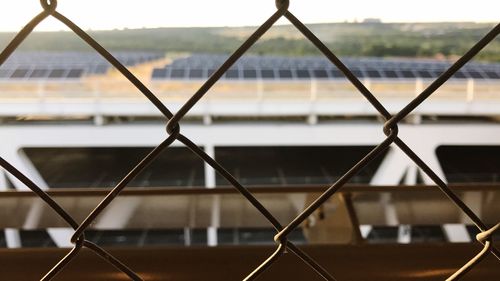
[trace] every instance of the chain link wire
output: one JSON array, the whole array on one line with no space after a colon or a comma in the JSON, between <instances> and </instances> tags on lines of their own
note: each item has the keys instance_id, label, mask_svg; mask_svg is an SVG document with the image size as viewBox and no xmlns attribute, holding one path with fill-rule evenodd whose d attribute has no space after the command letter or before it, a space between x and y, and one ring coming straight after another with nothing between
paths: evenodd
<instances>
[{"instance_id":1,"label":"chain link wire","mask_svg":"<svg viewBox=\"0 0 500 281\"><path fill-rule=\"evenodd\" d=\"M40 22L51 16L65 25L110 63L147 98L166 118L166 138L132 169L108 194L83 221L79 224L54 200L44 191L26 176L0 156L0 166L27 186L62 218L75 231L70 240L75 246L40 280L50 280L63 270L79 253L84 246L133 280L143 280L140 276L126 265L102 248L86 239L85 232L98 216L120 193L126 186L176 140L180 142L219 173L251 203L269 222L276 230L275 240L277 247L275 251L249 274L243 280L254 280L287 252L293 253L325 280L337 280L311 257L287 239L288 235L305 221L308 217L337 192L355 175L392 144L398 147L426 174L431 178L442 192L463 212L467 215L480 231L476 238L483 247L481 251L446 280L457 280L462 277L490 253L500 260L500 251L493 246L492 234L500 228L500 222L489 228L482 221L412 149L398 136L398 123L405 118L496 37L500 32L500 23L496 26L404 108L393 116L333 52L304 25L289 9L289 0L276 0L277 11L266 20L207 80L181 108L174 114L135 76L109 52L77 25L57 11L57 0L41 0L42 11L17 33L15 37L0 54L0 67ZM289 20L331 63L337 67L378 112L385 121L382 130L386 138L332 185L285 227L258 201L250 191L241 184L219 163L200 148L189 138L181 133L179 122L239 58L272 27L277 20L284 17Z\"/></svg>"}]
</instances>

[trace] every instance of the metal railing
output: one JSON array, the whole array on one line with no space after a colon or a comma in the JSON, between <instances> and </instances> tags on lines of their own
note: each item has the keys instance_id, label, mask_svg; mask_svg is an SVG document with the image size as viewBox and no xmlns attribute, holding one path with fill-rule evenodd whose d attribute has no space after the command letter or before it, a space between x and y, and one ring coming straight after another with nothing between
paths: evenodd
<instances>
[{"instance_id":1,"label":"metal railing","mask_svg":"<svg viewBox=\"0 0 500 281\"><path fill-rule=\"evenodd\" d=\"M320 79L300 80L270 80L257 79L236 81L230 80L221 80L215 88L211 88L210 95L206 98L212 101L240 100L249 101L270 101L274 100L283 101L289 100L308 101L325 101L332 100L337 101L362 98L354 95L358 90L348 81L344 79L336 79L324 80ZM143 97L137 96L136 89L133 85L116 77L90 78L60 80L40 80L36 81L11 79L13 80L0 81L0 100L9 101L23 100L28 101L50 102L80 100L84 101L115 100L123 100L142 101ZM466 102L500 100L496 94L500 89L500 80L486 80L466 79L449 81L445 87L439 89L435 98L444 100L448 99ZM422 91L423 87L430 84L433 80L419 78L413 79L376 79L362 78L362 82L367 89L376 92L378 98L385 99L402 99L413 98ZM191 96L192 92L201 86L205 81L200 79L156 81L149 79L143 83L154 91L163 100L167 102L183 101Z\"/></svg>"},{"instance_id":2,"label":"metal railing","mask_svg":"<svg viewBox=\"0 0 500 281\"><path fill-rule=\"evenodd\" d=\"M199 187L143 187L127 186L113 202L122 212L108 213L97 219L90 230L145 230L153 228L160 229L197 229L213 227L213 216L206 216L212 212L215 204L219 205L216 229L248 227L269 228L269 224L237 190L229 186L213 188ZM327 234L328 229L323 227L341 218L343 227L352 225L352 234L360 234L361 225L395 226L399 224L408 225L425 225L442 226L448 224L469 224L461 218L459 210L445 198L435 186L416 185L406 186L373 186L362 184L350 184L336 194L332 201L327 203L322 210L311 217L298 231L309 229ZM30 190L24 191L9 190L0 193L0 229L10 229L33 230L23 224L33 205L42 205L38 210L39 219L35 227L41 229L61 228L68 231L67 224L51 211L49 206L43 206L38 196ZM290 221L301 212L304 206L328 188L324 185L310 185L264 186L246 186L249 191L261 202L281 221ZM46 192L77 220L83 220L92 208L99 203L109 190L103 187L85 188L72 188L52 188ZM469 184L463 185L451 184L450 188L465 200L471 194L484 197L500 195L500 184ZM476 208L486 223L494 223L500 208L495 200L487 201ZM346 236L344 240L336 240L335 232L323 239L327 243L342 243L355 244L364 240ZM56 244L67 246L67 237L52 237ZM344 207L337 202L343 202L346 207L353 207L348 213L342 211ZM225 237L217 236L217 245L223 241ZM306 240L306 244L315 244L317 240ZM265 237L265 241L272 241L273 235ZM12 211L12 206L16 206L15 215ZM390 208L393 217L388 217ZM127 207L133 210L124 212ZM2 233L0 231L0 246ZM352 224L343 224L348 221ZM345 228L338 231L344 232ZM21 240L20 246L24 246Z\"/></svg>"},{"instance_id":3,"label":"metal railing","mask_svg":"<svg viewBox=\"0 0 500 281\"><path fill-rule=\"evenodd\" d=\"M52 197L4 159L0 157L0 166L10 173L30 188L75 230L71 240L74 246L41 280L50 280L78 255L83 246L88 248L134 280L142 280L140 276L123 263L100 247L85 238L85 231L111 202L115 199L131 180L153 161L156 157L176 140L182 143L218 172L252 204L269 222L276 230L275 241L277 245L275 251L246 277L245 280L253 280L275 263L286 252L290 252L298 257L325 280L336 280L333 273L328 272L311 257L287 239L287 236L333 195L337 192L357 173L392 144L396 145L426 173L456 206L462 210L480 230L476 240L484 246L481 251L447 279L456 281L470 270L490 253L500 260L500 252L492 244L492 234L500 227L500 223L488 228L482 221L427 165L403 140L398 137L398 123L428 98L455 73L500 33L500 24L497 25L462 57L399 112L392 116L373 94L361 82L307 27L288 10L289 4L288 0L276 0L277 11L254 32L193 95L174 115L152 92L123 65L104 48L77 25L56 10L58 0L40 0L43 11L37 15L23 28L0 54L0 65L4 63L7 59L40 22L51 16L63 23L108 61L140 91L147 97L166 118L166 139L154 149L124 177L120 183L112 189L82 223L78 224ZM298 216L288 224L284 226L259 202L249 190L242 185L214 159L208 155L189 138L181 133L179 122L191 109L217 82L221 77L276 21L282 17L286 18L332 62L373 106L378 111L385 121L382 129L387 138L370 152L324 192Z\"/></svg>"},{"instance_id":4,"label":"metal railing","mask_svg":"<svg viewBox=\"0 0 500 281\"><path fill-rule=\"evenodd\" d=\"M344 114L363 115L368 114L374 116L378 114L375 110L349 106L353 104L364 104L364 99L350 81L343 79L319 80L321 79L269 81L258 79L235 81L223 80L214 85L208 94L188 114L192 116L263 116L276 114L275 106L280 106L279 113L286 116L321 115L340 115ZM12 79L0 82L0 116L10 117L30 114L44 116L77 116L81 115L96 116L114 116L118 115L135 116L160 116L161 113L148 106L150 101L145 97L137 94L137 89L128 81L114 77L103 76L98 78L85 78L73 80L44 80L36 81ZM413 115L440 115L444 114L493 116L497 114L490 107L500 105L500 80L455 80L448 82L430 97L430 106L424 105L414 110ZM387 104L387 110L391 113L395 113L410 100L420 93L432 80L414 79L365 79L361 80L365 87L381 101ZM141 81L164 103L170 105L170 109L179 108L203 84L204 80L178 80L158 81L147 79ZM238 107L227 107L229 103Z\"/></svg>"}]
</instances>

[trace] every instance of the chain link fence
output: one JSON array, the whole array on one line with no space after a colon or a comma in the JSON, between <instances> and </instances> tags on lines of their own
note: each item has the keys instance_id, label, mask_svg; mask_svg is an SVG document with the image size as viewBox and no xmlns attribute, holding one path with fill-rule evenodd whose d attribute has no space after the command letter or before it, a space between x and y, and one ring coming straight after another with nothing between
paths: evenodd
<instances>
[{"instance_id":1,"label":"chain link fence","mask_svg":"<svg viewBox=\"0 0 500 281\"><path fill-rule=\"evenodd\" d=\"M108 61L142 93L147 97L166 118L166 138L132 169L108 194L87 217L82 223L78 223L50 196L26 176L1 157L0 165L34 192L75 230L70 240L75 246L40 280L50 280L60 272L77 256L82 248L86 247L127 275L133 280L142 280L141 276L102 248L86 239L85 232L98 216L143 169L176 140L183 144L220 174L235 188L266 218L276 231L274 239L277 245L276 250L264 261L246 276L244 280L254 280L274 263L286 252L290 252L298 257L325 280L336 280L334 272L328 272L311 257L287 239L288 235L301 224L315 211L333 195L337 192L356 174L391 145L394 144L416 163L421 170L426 173L452 202L467 215L480 231L476 238L483 246L482 250L468 261L446 280L457 280L473 268L490 253L500 260L500 251L493 246L492 234L500 227L500 223L489 227L461 200L433 170L398 137L398 124L431 95L500 33L500 24L497 25L449 68L398 113L393 116L387 110L334 53L329 50L289 9L289 0L276 0L277 11L256 30L212 75L176 113L172 113L151 91L111 54L77 25L56 10L58 0L40 0L43 11L37 15L23 28L0 54L0 65L2 65L39 23L49 17L53 17L65 25ZM336 66L381 115L385 122L381 128L386 138L332 185L291 222L284 226L240 183L214 159L197 146L193 140L182 133L179 123L190 110L246 51L282 17L287 19Z\"/></svg>"}]
</instances>

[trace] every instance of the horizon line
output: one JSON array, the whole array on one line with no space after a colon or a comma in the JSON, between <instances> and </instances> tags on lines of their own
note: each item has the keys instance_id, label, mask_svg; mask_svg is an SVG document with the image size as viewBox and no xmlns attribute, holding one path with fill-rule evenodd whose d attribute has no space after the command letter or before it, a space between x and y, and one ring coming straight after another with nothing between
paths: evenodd
<instances>
[{"instance_id":1,"label":"horizon line","mask_svg":"<svg viewBox=\"0 0 500 281\"><path fill-rule=\"evenodd\" d=\"M378 24L382 25L387 24L489 24L493 25L499 23L494 21L450 21L410 21L406 22L400 21L387 21L389 22L381 21L377 22L377 18L369 18L359 21L342 21L322 22L304 23L308 25L342 24L357 24L374 25ZM188 29L190 28L194 29L213 28L256 28L260 25L219 25L207 26L195 25L191 26L181 25L177 26L174 25L170 26L160 26L152 27L154 26L144 27L126 27L107 29L95 29L89 28L84 30L89 31L119 31L134 30L157 29L180 29L184 28ZM68 27L63 29L45 30L34 30L35 33L66 32L72 32ZM20 30L0 30L0 33L14 33ZM275 26L292 26L292 23L276 23ZM376 20L374 21L367 21L365 20Z\"/></svg>"}]
</instances>

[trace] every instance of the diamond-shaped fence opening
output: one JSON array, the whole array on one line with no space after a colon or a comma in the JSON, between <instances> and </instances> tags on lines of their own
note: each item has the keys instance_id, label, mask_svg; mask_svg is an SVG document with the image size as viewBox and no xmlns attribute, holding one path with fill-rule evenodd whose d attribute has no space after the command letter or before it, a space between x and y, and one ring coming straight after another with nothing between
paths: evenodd
<instances>
[{"instance_id":1,"label":"diamond-shaped fence opening","mask_svg":"<svg viewBox=\"0 0 500 281\"><path fill-rule=\"evenodd\" d=\"M276 0L277 11L266 21L222 64L179 110L174 114L138 79L112 55L77 25L56 10L58 0L41 0L43 11L32 19L15 37L0 54L0 65L2 65L39 23L51 16L68 27L91 47L109 62L127 79L167 118L166 131L167 135L164 141L155 148L143 159L117 184L86 218L80 225L43 190L8 162L0 157L0 166L17 178L34 192L75 230L71 240L74 246L41 280L49 280L62 271L64 267L76 257L82 248L86 247L134 280L142 280L138 274L100 247L85 239L85 230L93 223L96 218L145 167L152 163L156 157L176 140L183 144L220 174L250 202L269 222L276 230L275 240L277 245L276 250L244 279L253 280L272 265L287 251L294 254L303 261L325 280L335 280L335 272L328 272L312 258L291 242L287 240L287 236L300 225L315 211L333 195L337 192L355 175L392 144L396 145L430 177L447 197L471 219L480 231L476 238L484 248L447 279L456 280L465 274L490 253L500 260L500 252L493 246L492 235L500 226L500 222L489 229L469 207L450 189L403 140L398 137L398 123L406 117L431 95L500 33L500 23L496 26L404 108L393 117L379 101L343 63L337 56L333 53L288 9L289 5L288 0ZM336 66L381 115L385 121L381 131L386 135L385 139L332 185L291 222L284 226L241 184L214 159L197 146L191 139L181 133L179 123L190 110L246 51L282 17L288 19L332 64Z\"/></svg>"}]
</instances>

